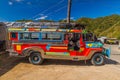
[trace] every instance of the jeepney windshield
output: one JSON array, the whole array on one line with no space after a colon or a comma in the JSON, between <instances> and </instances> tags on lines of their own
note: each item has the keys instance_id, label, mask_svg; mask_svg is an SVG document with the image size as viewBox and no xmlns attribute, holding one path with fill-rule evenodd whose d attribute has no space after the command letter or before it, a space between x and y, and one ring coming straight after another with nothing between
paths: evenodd
<instances>
[{"instance_id":1,"label":"jeepney windshield","mask_svg":"<svg viewBox=\"0 0 120 80\"><path fill-rule=\"evenodd\" d=\"M82 34L83 40L84 41L97 41L97 39L96 35L95 35L92 33L84 33L86 34Z\"/></svg>"}]
</instances>

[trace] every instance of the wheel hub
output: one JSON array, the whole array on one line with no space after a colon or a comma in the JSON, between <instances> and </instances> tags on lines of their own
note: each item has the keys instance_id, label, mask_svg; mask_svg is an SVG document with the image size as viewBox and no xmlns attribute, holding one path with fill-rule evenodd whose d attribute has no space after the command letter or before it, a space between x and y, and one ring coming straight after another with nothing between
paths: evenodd
<instances>
[{"instance_id":1,"label":"wheel hub","mask_svg":"<svg viewBox=\"0 0 120 80\"><path fill-rule=\"evenodd\" d=\"M99 63L101 62L101 57L99 56L98 55L95 59L96 62Z\"/></svg>"},{"instance_id":2,"label":"wheel hub","mask_svg":"<svg viewBox=\"0 0 120 80\"><path fill-rule=\"evenodd\" d=\"M96 61L99 62L102 60L99 58L97 58Z\"/></svg>"},{"instance_id":3,"label":"wheel hub","mask_svg":"<svg viewBox=\"0 0 120 80\"><path fill-rule=\"evenodd\" d=\"M37 56L33 57L34 62L35 61L38 61L39 60L38 56Z\"/></svg>"}]
</instances>

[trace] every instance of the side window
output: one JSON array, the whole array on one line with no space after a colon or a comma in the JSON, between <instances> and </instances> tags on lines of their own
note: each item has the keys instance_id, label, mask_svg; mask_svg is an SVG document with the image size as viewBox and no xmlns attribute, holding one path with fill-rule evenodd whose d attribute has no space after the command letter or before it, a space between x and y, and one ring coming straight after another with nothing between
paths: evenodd
<instances>
[{"instance_id":1,"label":"side window","mask_svg":"<svg viewBox=\"0 0 120 80\"><path fill-rule=\"evenodd\" d=\"M39 40L39 33L31 33L31 39L34 40Z\"/></svg>"},{"instance_id":2,"label":"side window","mask_svg":"<svg viewBox=\"0 0 120 80\"><path fill-rule=\"evenodd\" d=\"M15 32L12 32L11 34L11 38L16 38L17 36Z\"/></svg>"},{"instance_id":3,"label":"side window","mask_svg":"<svg viewBox=\"0 0 120 80\"><path fill-rule=\"evenodd\" d=\"M51 33L49 34L48 35L48 39L51 40L61 40L61 34L59 33Z\"/></svg>"},{"instance_id":4,"label":"side window","mask_svg":"<svg viewBox=\"0 0 120 80\"><path fill-rule=\"evenodd\" d=\"M30 39L29 33L24 33L23 36L24 39Z\"/></svg>"},{"instance_id":5,"label":"side window","mask_svg":"<svg viewBox=\"0 0 120 80\"><path fill-rule=\"evenodd\" d=\"M25 40L31 39L30 38L29 33L20 33L20 39Z\"/></svg>"},{"instance_id":6,"label":"side window","mask_svg":"<svg viewBox=\"0 0 120 80\"><path fill-rule=\"evenodd\" d=\"M50 32L52 33L42 33L42 40L62 40L62 33L54 32Z\"/></svg>"},{"instance_id":7,"label":"side window","mask_svg":"<svg viewBox=\"0 0 120 80\"><path fill-rule=\"evenodd\" d=\"M20 39L23 40L39 40L39 33L20 33Z\"/></svg>"},{"instance_id":8,"label":"side window","mask_svg":"<svg viewBox=\"0 0 120 80\"><path fill-rule=\"evenodd\" d=\"M42 33L42 40L47 40L47 33Z\"/></svg>"}]
</instances>

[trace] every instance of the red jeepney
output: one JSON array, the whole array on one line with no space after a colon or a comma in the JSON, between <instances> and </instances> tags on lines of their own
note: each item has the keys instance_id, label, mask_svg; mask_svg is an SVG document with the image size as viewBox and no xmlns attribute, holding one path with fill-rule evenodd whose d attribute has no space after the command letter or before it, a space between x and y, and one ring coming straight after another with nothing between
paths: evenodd
<instances>
[{"instance_id":1,"label":"red jeepney","mask_svg":"<svg viewBox=\"0 0 120 80\"><path fill-rule=\"evenodd\" d=\"M71 60L76 61L85 60L91 60L91 63L94 65L101 65L104 63L104 59L107 55L108 58L110 55L110 50L103 47L103 44L97 41L92 40L94 39L88 40L89 39L86 32L85 34L83 29L50 29L32 28L8 28L9 40L9 41L11 44L10 49L7 50L9 51L11 56L17 56L24 57L28 57L30 63L37 65L42 63L44 59L58 59Z\"/></svg>"}]
</instances>

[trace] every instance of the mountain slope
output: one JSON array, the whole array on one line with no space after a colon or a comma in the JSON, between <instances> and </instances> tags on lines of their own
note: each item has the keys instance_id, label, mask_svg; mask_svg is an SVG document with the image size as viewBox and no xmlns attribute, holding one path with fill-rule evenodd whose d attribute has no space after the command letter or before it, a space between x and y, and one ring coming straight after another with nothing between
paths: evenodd
<instances>
[{"instance_id":1,"label":"mountain slope","mask_svg":"<svg viewBox=\"0 0 120 80\"><path fill-rule=\"evenodd\" d=\"M88 18L81 18L76 21L78 23L80 23L88 26L86 26L87 28L87 30L89 30L93 32L98 36L102 36L113 37L120 39L120 30L119 32L120 28L120 15L112 15L110 16L102 17L94 19Z\"/></svg>"},{"instance_id":2,"label":"mountain slope","mask_svg":"<svg viewBox=\"0 0 120 80\"><path fill-rule=\"evenodd\" d=\"M117 21L119 22L113 25L113 26L106 30L101 33L100 36L102 36L106 35L108 37L114 37L120 39L120 21Z\"/></svg>"}]
</instances>

